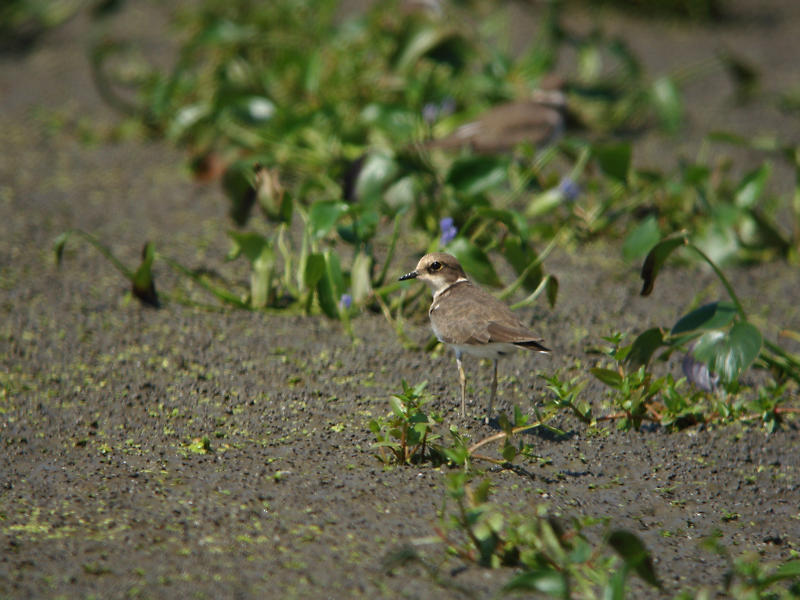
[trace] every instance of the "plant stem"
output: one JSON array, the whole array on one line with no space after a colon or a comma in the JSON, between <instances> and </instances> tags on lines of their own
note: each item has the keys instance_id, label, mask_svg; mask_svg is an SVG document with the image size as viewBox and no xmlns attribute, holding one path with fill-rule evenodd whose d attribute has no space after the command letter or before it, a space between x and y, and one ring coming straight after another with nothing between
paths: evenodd
<instances>
[{"instance_id":1,"label":"plant stem","mask_svg":"<svg viewBox=\"0 0 800 600\"><path fill-rule=\"evenodd\" d=\"M747 316L742 305L731 284L719 268L702 250L692 243L687 241L686 247L695 251L699 256L705 260L714 271L726 289L731 299L735 305L740 316L743 321L747 321Z\"/></svg>"}]
</instances>

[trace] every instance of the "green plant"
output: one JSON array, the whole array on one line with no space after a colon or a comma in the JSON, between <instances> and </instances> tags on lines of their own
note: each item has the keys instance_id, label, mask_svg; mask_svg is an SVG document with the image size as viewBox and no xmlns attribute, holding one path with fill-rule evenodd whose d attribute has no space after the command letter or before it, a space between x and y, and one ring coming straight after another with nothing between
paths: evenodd
<instances>
[{"instance_id":1,"label":"green plant","mask_svg":"<svg viewBox=\"0 0 800 600\"><path fill-rule=\"evenodd\" d=\"M735 389L737 379L742 372L757 360L759 365L770 368L782 378L800 382L800 359L787 352L771 341L765 340L756 326L749 322L743 306L730 283L716 264L701 250L691 242L684 231L666 238L653 247L643 264L642 271L643 286L642 295L646 296L652 292L656 278L663 264L676 249L683 247L696 253L711 267L730 296L731 302L715 302L699 308L682 317L673 327L667 336L660 336L656 330L649 330L640 335L634 343L634 360L640 364L646 364L657 349L663 346L673 347L695 342L694 355L720 377L724 386L731 390Z\"/></svg>"},{"instance_id":2,"label":"green plant","mask_svg":"<svg viewBox=\"0 0 800 600\"><path fill-rule=\"evenodd\" d=\"M588 518L576 518L567 526L549 514L543 505L536 506L531 514L504 511L489 502L492 484L487 478L473 487L464 471L448 474L446 482L447 496L456 506L450 511L443 511L438 535L449 553L488 568L512 566L522 570L503 587L505 591L536 591L560 598L586 597L601 592L608 597L623 598L628 575L633 572L653 587L660 587L649 553L636 535L623 530L609 530L607 521ZM600 544L594 543L588 529L603 524L606 528Z\"/></svg>"},{"instance_id":3,"label":"green plant","mask_svg":"<svg viewBox=\"0 0 800 600\"><path fill-rule=\"evenodd\" d=\"M604 338L613 345L606 353L617 363L617 369L593 368L592 374L615 390L614 402L623 412L622 426L638 426L645 417L666 424L682 425L713 418L760 418L771 431L785 413L798 412L797 408L782 406L790 396L787 391L790 381L795 386L800 380L800 359L764 338L759 329L749 321L740 301L730 283L719 268L705 253L690 242L685 232L680 232L656 244L648 254L642 269L643 286L642 295L650 295L659 271L672 252L682 247L692 250L711 266L730 296L731 302L715 302L699 307L679 319L671 329L651 328L638 335L631 345L621 346L622 334ZM686 353L684 369L694 384L703 390L688 396L680 390L685 380L676 381L669 375L655 379L647 368L657 351L663 359L676 350ZM757 388L754 399L741 394L739 379L742 373L753 364L768 370L778 378L778 382ZM722 397L716 395L718 384Z\"/></svg>"},{"instance_id":4,"label":"green plant","mask_svg":"<svg viewBox=\"0 0 800 600\"><path fill-rule=\"evenodd\" d=\"M757 553L746 553L735 558L731 556L730 551L720 543L719 538L720 532L703 540L702 547L724 558L728 563L729 569L719 591L729 597L750 600L787 600L800 598L800 559L788 560L779 565L763 563ZM706 587L696 591L683 591L676 598L680 600L698 599L708 597L709 591Z\"/></svg>"},{"instance_id":5,"label":"green plant","mask_svg":"<svg viewBox=\"0 0 800 600\"><path fill-rule=\"evenodd\" d=\"M433 430L436 424L441 423L441 417L433 413L426 413L422 407L430 398L423 392L428 382L422 382L412 387L403 380L403 393L391 396L390 401L392 412L386 417L372 420L369 424L370 429L376 437L374 447L378 449L378 457L386 464L414 464L429 460L435 464L439 464L445 461L441 448L432 443L440 437Z\"/></svg>"}]
</instances>

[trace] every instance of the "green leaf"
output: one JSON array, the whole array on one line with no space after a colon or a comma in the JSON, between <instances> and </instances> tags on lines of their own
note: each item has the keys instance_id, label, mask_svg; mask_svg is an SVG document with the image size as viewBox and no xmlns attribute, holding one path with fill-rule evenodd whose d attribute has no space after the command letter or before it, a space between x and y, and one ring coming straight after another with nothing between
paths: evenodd
<instances>
[{"instance_id":1,"label":"green leaf","mask_svg":"<svg viewBox=\"0 0 800 600\"><path fill-rule=\"evenodd\" d=\"M276 108L273 102L266 97L258 96L248 96L240 99L231 106L234 115L243 122L249 125L261 125L269 121L276 112Z\"/></svg>"},{"instance_id":2,"label":"green leaf","mask_svg":"<svg viewBox=\"0 0 800 600\"><path fill-rule=\"evenodd\" d=\"M534 571L527 571L520 574L511 579L504 587L504 591L527 590L531 590L541 592L554 597L568 597L569 586L567 581L566 574L555 570L536 570Z\"/></svg>"},{"instance_id":3,"label":"green leaf","mask_svg":"<svg viewBox=\"0 0 800 600\"><path fill-rule=\"evenodd\" d=\"M231 164L225 171L222 178L222 187L230 202L229 215L238 226L244 226L249 219L251 211L256 199L256 191L254 187L254 174L253 165L250 161L240 160Z\"/></svg>"},{"instance_id":4,"label":"green leaf","mask_svg":"<svg viewBox=\"0 0 800 600\"><path fill-rule=\"evenodd\" d=\"M273 270L275 262L275 256L271 240L260 238L264 241L260 246L258 253L252 260L252 270L250 276L251 289L250 292L250 301L253 308L262 308L268 305L272 299L272 288Z\"/></svg>"},{"instance_id":5,"label":"green leaf","mask_svg":"<svg viewBox=\"0 0 800 600\"><path fill-rule=\"evenodd\" d=\"M63 254L65 246L72 234L71 230L62 233L57 237L53 244L53 249L55 256L56 266L60 266L63 258Z\"/></svg>"},{"instance_id":6,"label":"green leaf","mask_svg":"<svg viewBox=\"0 0 800 600\"><path fill-rule=\"evenodd\" d=\"M687 233L682 231L664 238L651 249L644 261L641 273L641 277L643 280L643 287L640 293L643 296L647 296L652 292L657 275L660 270L667 259L676 248L689 244Z\"/></svg>"},{"instance_id":7,"label":"green leaf","mask_svg":"<svg viewBox=\"0 0 800 600\"><path fill-rule=\"evenodd\" d=\"M477 155L463 157L455 160L446 177L446 182L455 188L457 192L469 196L481 194L507 181L508 158L501 156L488 156Z\"/></svg>"},{"instance_id":8,"label":"green leaf","mask_svg":"<svg viewBox=\"0 0 800 600\"><path fill-rule=\"evenodd\" d=\"M156 307L160 305L156 291L151 267L155 256L155 247L151 242L147 242L144 246L142 252L142 261L137 269L134 273L131 279L132 289L132 294L145 304Z\"/></svg>"},{"instance_id":9,"label":"green leaf","mask_svg":"<svg viewBox=\"0 0 800 600\"><path fill-rule=\"evenodd\" d=\"M465 60L463 55L468 47L466 44L459 44L461 39L455 31L425 24L414 31L400 51L395 62L395 68L401 72L412 67L425 55L431 55L444 46L453 47L456 56L450 56L449 62L456 66Z\"/></svg>"},{"instance_id":10,"label":"green leaf","mask_svg":"<svg viewBox=\"0 0 800 600\"><path fill-rule=\"evenodd\" d=\"M716 331L710 331L699 338L692 353L696 359L708 364L709 370L719 375L722 380L729 383L737 380L743 371L747 369L757 357L763 344L763 338L758 328L748 322L738 322L728 332Z\"/></svg>"},{"instance_id":11,"label":"green leaf","mask_svg":"<svg viewBox=\"0 0 800 600\"><path fill-rule=\"evenodd\" d=\"M730 324L736 316L738 312L736 307L732 302L723 301L706 304L692 311L680 319L673 327L670 334L674 336L688 332L711 330L724 328Z\"/></svg>"},{"instance_id":12,"label":"green leaf","mask_svg":"<svg viewBox=\"0 0 800 600\"><path fill-rule=\"evenodd\" d=\"M385 154L374 153L368 156L361 167L355 187L357 200L362 203L371 204L379 200L383 192L396 178L401 169L394 158Z\"/></svg>"},{"instance_id":13,"label":"green leaf","mask_svg":"<svg viewBox=\"0 0 800 600\"><path fill-rule=\"evenodd\" d=\"M345 291L345 285L344 278L339 257L337 253L331 250L325 252L327 272L330 276L334 291L336 295L337 301Z\"/></svg>"},{"instance_id":14,"label":"green leaf","mask_svg":"<svg viewBox=\"0 0 800 600\"><path fill-rule=\"evenodd\" d=\"M659 78L653 83L652 92L652 100L655 111L663 128L670 133L674 133L680 128L683 118L683 105L680 93L674 82L670 77L665 76Z\"/></svg>"},{"instance_id":15,"label":"green leaf","mask_svg":"<svg viewBox=\"0 0 800 600\"><path fill-rule=\"evenodd\" d=\"M341 216L348 212L349 207L346 203L339 201L319 201L312 204L309 213L309 221L314 235L318 240L325 236L333 227Z\"/></svg>"},{"instance_id":16,"label":"green leaf","mask_svg":"<svg viewBox=\"0 0 800 600\"><path fill-rule=\"evenodd\" d=\"M324 255L325 263L325 268L322 276L317 285L317 289L320 306L324 314L333 319L339 319L341 315L339 311L339 301L344 290L344 280L339 260L338 255L331 251L326 251Z\"/></svg>"},{"instance_id":17,"label":"green leaf","mask_svg":"<svg viewBox=\"0 0 800 600\"><path fill-rule=\"evenodd\" d=\"M627 576L629 572L629 568L623 568L616 571L611 577L606 585L603 595L603 600L625 600L625 585L627 580Z\"/></svg>"},{"instance_id":18,"label":"green leaf","mask_svg":"<svg viewBox=\"0 0 800 600\"><path fill-rule=\"evenodd\" d=\"M381 130L395 142L408 139L413 136L419 117L406 106L377 103L371 103L365 107L360 116L362 121L371 128Z\"/></svg>"},{"instance_id":19,"label":"green leaf","mask_svg":"<svg viewBox=\"0 0 800 600\"><path fill-rule=\"evenodd\" d=\"M631 145L628 143L610 143L612 144L595 145L592 150L593 154L598 161L600 168L608 175L623 183L627 181L628 174L631 162Z\"/></svg>"},{"instance_id":20,"label":"green leaf","mask_svg":"<svg viewBox=\"0 0 800 600\"><path fill-rule=\"evenodd\" d=\"M360 304L368 297L372 290L371 281L371 275L373 260L371 256L364 252L359 251L354 258L351 273L351 287L353 300L356 304Z\"/></svg>"},{"instance_id":21,"label":"green leaf","mask_svg":"<svg viewBox=\"0 0 800 600\"><path fill-rule=\"evenodd\" d=\"M623 244L622 249L623 258L627 261L631 261L639 258L644 255L658 243L661 237L657 219L654 215L650 215L633 229L627 236Z\"/></svg>"},{"instance_id":22,"label":"green leaf","mask_svg":"<svg viewBox=\"0 0 800 600\"><path fill-rule=\"evenodd\" d=\"M735 203L738 207L751 209L755 207L764 190L767 181L771 173L771 165L765 162L762 166L749 172L743 177L737 189L735 196Z\"/></svg>"},{"instance_id":23,"label":"green leaf","mask_svg":"<svg viewBox=\"0 0 800 600\"><path fill-rule=\"evenodd\" d=\"M478 283L495 287L501 287L502 284L493 267L487 255L479 248L473 244L468 239L458 236L448 246L448 251L457 258L467 273L475 279Z\"/></svg>"},{"instance_id":24,"label":"green leaf","mask_svg":"<svg viewBox=\"0 0 800 600\"><path fill-rule=\"evenodd\" d=\"M766 586L785 579L800 578L800 560L793 560L784 563L778 567L775 571L763 579L762 583Z\"/></svg>"},{"instance_id":25,"label":"green leaf","mask_svg":"<svg viewBox=\"0 0 800 600\"><path fill-rule=\"evenodd\" d=\"M317 293L320 307L325 315L332 319L339 319L338 300L334 291L334 286L330 274L326 269L317 284Z\"/></svg>"},{"instance_id":26,"label":"green leaf","mask_svg":"<svg viewBox=\"0 0 800 600\"><path fill-rule=\"evenodd\" d=\"M623 530L615 530L609 535L608 542L611 547L621 556L627 567L633 569L640 578L652 586L660 588L661 586L656 576L651 557L645 546L638 536L630 532Z\"/></svg>"},{"instance_id":27,"label":"green leaf","mask_svg":"<svg viewBox=\"0 0 800 600\"><path fill-rule=\"evenodd\" d=\"M546 291L546 295L550 306L552 309L555 305L557 299L559 287L559 283L557 278L552 275L547 275Z\"/></svg>"},{"instance_id":28,"label":"green leaf","mask_svg":"<svg viewBox=\"0 0 800 600\"><path fill-rule=\"evenodd\" d=\"M234 231L229 231L228 234L234 244L232 248L228 253L227 260L233 260L237 258L241 255L244 255L250 263L255 263L262 254L265 247L270 245L269 240L260 234L249 232L242 233Z\"/></svg>"},{"instance_id":29,"label":"green leaf","mask_svg":"<svg viewBox=\"0 0 800 600\"><path fill-rule=\"evenodd\" d=\"M314 288L322 277L326 269L325 258L321 253L312 253L307 258L303 278L303 282L307 289L311 289Z\"/></svg>"},{"instance_id":30,"label":"green leaf","mask_svg":"<svg viewBox=\"0 0 800 600\"><path fill-rule=\"evenodd\" d=\"M613 370L602 368L593 368L589 370L597 379L613 388L618 388L621 386L623 379L619 372Z\"/></svg>"},{"instance_id":31,"label":"green leaf","mask_svg":"<svg viewBox=\"0 0 800 600\"><path fill-rule=\"evenodd\" d=\"M660 328L655 327L647 330L640 334L633 343L628 354L625 358L625 363L635 369L648 364L653 355L664 343L663 334Z\"/></svg>"}]
</instances>

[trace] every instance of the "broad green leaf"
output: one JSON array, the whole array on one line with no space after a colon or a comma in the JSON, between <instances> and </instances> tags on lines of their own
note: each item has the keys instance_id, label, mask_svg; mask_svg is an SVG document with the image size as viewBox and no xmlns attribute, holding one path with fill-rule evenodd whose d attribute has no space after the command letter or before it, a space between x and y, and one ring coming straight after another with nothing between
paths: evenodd
<instances>
[{"instance_id":1,"label":"broad green leaf","mask_svg":"<svg viewBox=\"0 0 800 600\"><path fill-rule=\"evenodd\" d=\"M227 260L233 260L237 258L241 255L245 256L249 262L254 263L261 255L265 248L271 245L269 240L260 234L249 232L242 233L234 231L229 231L228 234L234 243L232 249L228 252Z\"/></svg>"},{"instance_id":2,"label":"broad green leaf","mask_svg":"<svg viewBox=\"0 0 800 600\"><path fill-rule=\"evenodd\" d=\"M356 197L361 203L371 204L379 200L383 192L397 176L400 170L399 166L394 158L385 154L376 153L368 156L362 165L358 176L355 188L356 192Z\"/></svg>"},{"instance_id":3,"label":"broad green leaf","mask_svg":"<svg viewBox=\"0 0 800 600\"><path fill-rule=\"evenodd\" d=\"M619 388L622 383L622 377L619 372L613 370L602 368L593 368L589 370L597 379L613 388Z\"/></svg>"},{"instance_id":4,"label":"broad green leaf","mask_svg":"<svg viewBox=\"0 0 800 600\"><path fill-rule=\"evenodd\" d=\"M689 240L686 232L682 231L671 235L665 238L654 246L650 251L644 261L641 273L641 277L643 280L643 287L641 291L641 296L647 296L652 292L657 275L660 270L667 259L675 249L688 244Z\"/></svg>"},{"instance_id":5,"label":"broad green leaf","mask_svg":"<svg viewBox=\"0 0 800 600\"><path fill-rule=\"evenodd\" d=\"M462 42L455 30L441 28L434 25L424 25L414 31L400 51L395 62L395 69L403 71L413 67L421 57L431 54L445 46L453 46L453 52L446 53L448 56L442 56L446 61L456 66L464 61L468 45Z\"/></svg>"},{"instance_id":6,"label":"broad green leaf","mask_svg":"<svg viewBox=\"0 0 800 600\"><path fill-rule=\"evenodd\" d=\"M506 437L506 442L503 447L501 453L505 461L512 462L517 455L517 450L513 444L509 444Z\"/></svg>"},{"instance_id":7,"label":"broad green leaf","mask_svg":"<svg viewBox=\"0 0 800 600\"><path fill-rule=\"evenodd\" d=\"M683 178L684 183L695 186L700 186L706 183L711 173L711 171L709 167L705 165L689 164L684 167Z\"/></svg>"},{"instance_id":8,"label":"broad green leaf","mask_svg":"<svg viewBox=\"0 0 800 600\"><path fill-rule=\"evenodd\" d=\"M627 261L631 261L644 255L658 243L661 237L657 219L654 215L650 215L630 232L623 243L622 250L623 257Z\"/></svg>"},{"instance_id":9,"label":"broad green leaf","mask_svg":"<svg viewBox=\"0 0 800 600\"><path fill-rule=\"evenodd\" d=\"M349 207L346 203L338 201L319 201L312 204L309 213L309 219L314 236L319 239L325 236L333 227L341 216L348 212Z\"/></svg>"},{"instance_id":10,"label":"broad green leaf","mask_svg":"<svg viewBox=\"0 0 800 600\"><path fill-rule=\"evenodd\" d=\"M765 586L782 580L796 578L800 578L800 560L796 559L791 561L786 562L779 566L774 572L767 576L762 580Z\"/></svg>"},{"instance_id":11,"label":"broad green leaf","mask_svg":"<svg viewBox=\"0 0 800 600\"><path fill-rule=\"evenodd\" d=\"M637 575L647 583L660 589L661 585L656 576L655 571L650 554L639 537L629 531L621 530L615 530L609 535L608 542L611 547L620 555L627 566L635 571Z\"/></svg>"},{"instance_id":12,"label":"broad green leaf","mask_svg":"<svg viewBox=\"0 0 800 600\"><path fill-rule=\"evenodd\" d=\"M273 269L275 261L274 252L271 243L264 245L260 254L253 263L251 274L251 303L254 308L262 308L268 305L270 301L273 273Z\"/></svg>"},{"instance_id":13,"label":"broad green leaf","mask_svg":"<svg viewBox=\"0 0 800 600\"><path fill-rule=\"evenodd\" d=\"M362 303L369 295L372 289L371 284L372 257L364 252L358 252L353 260L351 272L351 286L353 301L357 304Z\"/></svg>"},{"instance_id":14,"label":"broad green leaf","mask_svg":"<svg viewBox=\"0 0 800 600\"><path fill-rule=\"evenodd\" d=\"M595 156L601 169L608 175L623 183L627 181L629 171L631 162L631 144L622 142L624 143L612 143L599 145L595 145L592 150L593 155Z\"/></svg>"},{"instance_id":15,"label":"broad green leaf","mask_svg":"<svg viewBox=\"0 0 800 600\"><path fill-rule=\"evenodd\" d=\"M275 259L271 241L261 235L249 232L245 233L230 231L229 236L233 242L233 246L227 257L228 260L233 260L242 255L251 263L251 295L250 302L253 307L260 308L266 306L269 298L273 268Z\"/></svg>"},{"instance_id":16,"label":"broad green leaf","mask_svg":"<svg viewBox=\"0 0 800 600\"><path fill-rule=\"evenodd\" d=\"M765 162L762 166L746 174L742 179L737 189L735 196L735 202L738 207L751 209L754 208L762 194L767 181L771 173L771 165Z\"/></svg>"},{"instance_id":17,"label":"broad green leaf","mask_svg":"<svg viewBox=\"0 0 800 600\"><path fill-rule=\"evenodd\" d=\"M303 282L307 289L311 289L315 287L325 272L326 266L324 256L320 253L312 253L307 257L303 277Z\"/></svg>"},{"instance_id":18,"label":"broad green leaf","mask_svg":"<svg viewBox=\"0 0 800 600\"><path fill-rule=\"evenodd\" d=\"M712 331L706 333L698 339L693 351L694 358L708 364L710 371L719 375L722 380L729 383L737 380L743 371L747 369L757 357L762 347L763 339L759 330L752 324L745 322L738 322L728 332Z\"/></svg>"},{"instance_id":19,"label":"broad green leaf","mask_svg":"<svg viewBox=\"0 0 800 600\"><path fill-rule=\"evenodd\" d=\"M673 327L670 333L672 336L688 332L720 329L729 325L737 315L737 308L732 302L724 301L706 304L692 311L680 319Z\"/></svg>"},{"instance_id":20,"label":"broad green leaf","mask_svg":"<svg viewBox=\"0 0 800 600\"><path fill-rule=\"evenodd\" d=\"M663 334L660 328L655 327L647 330L640 334L633 343L629 352L625 358L626 363L635 369L648 364L653 355L664 343Z\"/></svg>"},{"instance_id":21,"label":"broad green leaf","mask_svg":"<svg viewBox=\"0 0 800 600\"><path fill-rule=\"evenodd\" d=\"M554 597L567 597L569 587L566 574L552 569L554 570L543 570L527 571L520 574L511 579L504 587L504 591L527 590L532 590L544 593Z\"/></svg>"},{"instance_id":22,"label":"broad green leaf","mask_svg":"<svg viewBox=\"0 0 800 600\"><path fill-rule=\"evenodd\" d=\"M340 298L336 293L333 277L330 271L330 266L326 259L326 267L317 284L317 293L320 307L325 315L333 319L337 319L340 317L338 303Z\"/></svg>"},{"instance_id":23,"label":"broad green leaf","mask_svg":"<svg viewBox=\"0 0 800 600\"><path fill-rule=\"evenodd\" d=\"M680 93L672 78L665 76L659 78L653 83L652 92L652 100L656 113L663 128L670 133L674 133L680 128L683 118L683 105Z\"/></svg>"},{"instance_id":24,"label":"broad green leaf","mask_svg":"<svg viewBox=\"0 0 800 600\"><path fill-rule=\"evenodd\" d=\"M488 256L479 248L473 244L468 239L458 236L448 246L448 251L458 259L465 271L479 283L485 285L501 288L502 284L493 267Z\"/></svg>"},{"instance_id":25,"label":"broad green leaf","mask_svg":"<svg viewBox=\"0 0 800 600\"><path fill-rule=\"evenodd\" d=\"M414 205L415 200L419 193L419 185L417 180L414 176L410 175L401 178L389 186L386 190L383 196L383 200L388 208L395 213L399 213Z\"/></svg>"},{"instance_id":26,"label":"broad green leaf","mask_svg":"<svg viewBox=\"0 0 800 600\"><path fill-rule=\"evenodd\" d=\"M446 177L446 182L455 188L457 192L469 196L479 195L507 181L508 177L508 158L501 156L490 156L477 155L463 157L455 160Z\"/></svg>"},{"instance_id":27,"label":"broad green leaf","mask_svg":"<svg viewBox=\"0 0 800 600\"><path fill-rule=\"evenodd\" d=\"M327 271L334 287L333 290L338 300L345 291L345 285L344 278L339 257L337 253L331 250L325 251L325 255Z\"/></svg>"}]
</instances>

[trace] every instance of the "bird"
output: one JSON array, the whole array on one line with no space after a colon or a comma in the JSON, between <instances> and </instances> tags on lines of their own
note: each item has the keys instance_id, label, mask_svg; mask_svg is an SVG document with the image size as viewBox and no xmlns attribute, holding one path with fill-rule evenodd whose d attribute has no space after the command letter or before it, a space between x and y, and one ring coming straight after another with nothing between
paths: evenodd
<instances>
[{"instance_id":1,"label":"bird","mask_svg":"<svg viewBox=\"0 0 800 600\"><path fill-rule=\"evenodd\" d=\"M490 397L484 422L489 423L496 395L498 360L520 348L548 354L549 349L543 345L543 341L519 320L508 306L480 287L470 281L458 260L450 254L438 252L423 255L414 270L400 277L400 281L415 279L425 282L432 289L433 299L428 313L434 335L442 342L454 349L458 368L461 393L461 419L466 417L466 377L461 360L465 354L493 360L493 378Z\"/></svg>"},{"instance_id":2,"label":"bird","mask_svg":"<svg viewBox=\"0 0 800 600\"><path fill-rule=\"evenodd\" d=\"M558 140L564 132L565 124L566 96L561 90L537 90L527 99L503 103L493 107L474 120L462 125L450 134L442 138L429 141L426 147L450 150L469 146L476 152L486 154L495 154L509 151L521 142L528 142L536 146L546 146Z\"/></svg>"}]
</instances>

